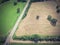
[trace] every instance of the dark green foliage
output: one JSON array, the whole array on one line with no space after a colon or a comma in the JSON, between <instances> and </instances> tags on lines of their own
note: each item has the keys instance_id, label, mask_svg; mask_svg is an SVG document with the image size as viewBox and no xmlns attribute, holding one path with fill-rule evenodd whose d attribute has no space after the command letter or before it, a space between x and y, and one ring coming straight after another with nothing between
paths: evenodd
<instances>
[{"instance_id":1,"label":"dark green foliage","mask_svg":"<svg viewBox=\"0 0 60 45\"><path fill-rule=\"evenodd\" d=\"M28 0L21 0L22 2L26 2Z\"/></svg>"},{"instance_id":2,"label":"dark green foliage","mask_svg":"<svg viewBox=\"0 0 60 45\"><path fill-rule=\"evenodd\" d=\"M39 35L35 34L31 36L31 40L35 42L36 43L39 41L40 37Z\"/></svg>"},{"instance_id":3,"label":"dark green foliage","mask_svg":"<svg viewBox=\"0 0 60 45\"><path fill-rule=\"evenodd\" d=\"M27 15L27 13L30 7L31 3L32 2L30 2L22 18L23 20Z\"/></svg>"},{"instance_id":4,"label":"dark green foliage","mask_svg":"<svg viewBox=\"0 0 60 45\"><path fill-rule=\"evenodd\" d=\"M49 14L47 19L49 20L47 21L51 21L49 22L54 26L56 26L57 20L58 19L52 18Z\"/></svg>"},{"instance_id":5,"label":"dark green foliage","mask_svg":"<svg viewBox=\"0 0 60 45\"><path fill-rule=\"evenodd\" d=\"M28 0L17 0L17 2L26 2Z\"/></svg>"},{"instance_id":6,"label":"dark green foliage","mask_svg":"<svg viewBox=\"0 0 60 45\"><path fill-rule=\"evenodd\" d=\"M52 19L51 22L52 25L55 26L56 26L57 19Z\"/></svg>"},{"instance_id":7,"label":"dark green foliage","mask_svg":"<svg viewBox=\"0 0 60 45\"><path fill-rule=\"evenodd\" d=\"M6 39L6 37L2 36L0 38L0 43L4 43Z\"/></svg>"},{"instance_id":8,"label":"dark green foliage","mask_svg":"<svg viewBox=\"0 0 60 45\"><path fill-rule=\"evenodd\" d=\"M35 34L34 35L26 36L26 35L19 37L14 36L13 40L14 39L17 40L15 39L20 40L25 40L23 41L27 40L34 41L36 43L39 41L40 37L39 35Z\"/></svg>"},{"instance_id":9,"label":"dark green foliage","mask_svg":"<svg viewBox=\"0 0 60 45\"><path fill-rule=\"evenodd\" d=\"M52 19L51 21L52 23L56 23L57 21L57 19Z\"/></svg>"},{"instance_id":10,"label":"dark green foliage","mask_svg":"<svg viewBox=\"0 0 60 45\"><path fill-rule=\"evenodd\" d=\"M26 35L18 37L15 35L14 34L13 39L18 40L25 40L23 41L27 40L30 40L30 36L26 36Z\"/></svg>"},{"instance_id":11,"label":"dark green foliage","mask_svg":"<svg viewBox=\"0 0 60 45\"><path fill-rule=\"evenodd\" d=\"M48 18L47 18L50 22L52 18L52 17L53 16L48 15Z\"/></svg>"},{"instance_id":12,"label":"dark green foliage","mask_svg":"<svg viewBox=\"0 0 60 45\"><path fill-rule=\"evenodd\" d=\"M17 5L17 2L14 2L14 6Z\"/></svg>"},{"instance_id":13,"label":"dark green foliage","mask_svg":"<svg viewBox=\"0 0 60 45\"><path fill-rule=\"evenodd\" d=\"M43 0L31 0L31 2L41 2L45 0Z\"/></svg>"},{"instance_id":14,"label":"dark green foliage","mask_svg":"<svg viewBox=\"0 0 60 45\"><path fill-rule=\"evenodd\" d=\"M17 13L20 13L20 8L17 8Z\"/></svg>"},{"instance_id":15,"label":"dark green foliage","mask_svg":"<svg viewBox=\"0 0 60 45\"><path fill-rule=\"evenodd\" d=\"M18 39L22 40L28 40L28 36L23 36Z\"/></svg>"},{"instance_id":16,"label":"dark green foliage","mask_svg":"<svg viewBox=\"0 0 60 45\"><path fill-rule=\"evenodd\" d=\"M10 0L2 0L1 4L2 3L9 1Z\"/></svg>"},{"instance_id":17,"label":"dark green foliage","mask_svg":"<svg viewBox=\"0 0 60 45\"><path fill-rule=\"evenodd\" d=\"M34 40L35 39L39 39L41 37L39 35L35 34L33 35L31 35L31 39Z\"/></svg>"},{"instance_id":18,"label":"dark green foliage","mask_svg":"<svg viewBox=\"0 0 60 45\"><path fill-rule=\"evenodd\" d=\"M19 36L21 37L14 36L13 39L17 40L21 40L26 41L27 40L34 41L36 43L39 41L60 41L60 36L41 36L37 34L33 34L35 35L31 35L27 36L29 35Z\"/></svg>"},{"instance_id":19,"label":"dark green foliage","mask_svg":"<svg viewBox=\"0 0 60 45\"><path fill-rule=\"evenodd\" d=\"M26 11L22 18L23 19L27 16L27 12Z\"/></svg>"}]
</instances>

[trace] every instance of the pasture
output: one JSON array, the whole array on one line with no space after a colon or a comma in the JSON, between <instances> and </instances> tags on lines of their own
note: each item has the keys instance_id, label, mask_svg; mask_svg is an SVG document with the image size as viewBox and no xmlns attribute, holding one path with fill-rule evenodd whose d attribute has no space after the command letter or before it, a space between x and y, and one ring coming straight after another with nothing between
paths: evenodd
<instances>
[{"instance_id":1,"label":"pasture","mask_svg":"<svg viewBox=\"0 0 60 45\"><path fill-rule=\"evenodd\" d=\"M26 2L18 2L17 5L14 6L14 1L10 1L8 2L2 3L0 7L0 43L3 42L4 42L4 41L11 31L15 24L15 23L22 12L26 4ZM20 8L20 13L17 13L17 9ZM2 4L3 4L3 5L2 6Z\"/></svg>"}]
</instances>

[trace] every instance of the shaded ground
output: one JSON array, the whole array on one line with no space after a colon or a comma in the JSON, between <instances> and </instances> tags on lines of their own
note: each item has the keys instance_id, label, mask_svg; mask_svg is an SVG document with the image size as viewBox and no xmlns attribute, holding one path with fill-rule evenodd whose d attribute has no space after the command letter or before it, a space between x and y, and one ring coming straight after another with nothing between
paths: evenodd
<instances>
[{"instance_id":1,"label":"shaded ground","mask_svg":"<svg viewBox=\"0 0 60 45\"><path fill-rule=\"evenodd\" d=\"M56 3L54 2L34 2L36 3L32 3L32 4L25 19L20 23L18 28L15 34L16 34L16 36L29 35L35 34L46 35L59 35L60 33L60 14L57 14L56 11ZM54 18L58 20L57 25L55 27L50 24L50 23L47 19L48 15L50 15ZM37 21L36 16L39 16L39 19Z\"/></svg>"}]
</instances>

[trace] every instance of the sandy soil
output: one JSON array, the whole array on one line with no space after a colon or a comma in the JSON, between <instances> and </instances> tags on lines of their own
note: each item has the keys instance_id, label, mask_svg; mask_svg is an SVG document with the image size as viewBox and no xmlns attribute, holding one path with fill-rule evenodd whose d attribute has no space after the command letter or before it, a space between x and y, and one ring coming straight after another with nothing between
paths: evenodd
<instances>
[{"instance_id":1,"label":"sandy soil","mask_svg":"<svg viewBox=\"0 0 60 45\"><path fill-rule=\"evenodd\" d=\"M54 2L34 2L36 3L32 3L30 8L25 19L20 23L18 28L15 34L16 34L16 36L29 35L35 34L46 35L59 35L60 33L60 14L57 14L56 11L56 3ZM56 25L57 26L52 26L48 20L47 19L48 15L51 15L53 19L54 18L58 20L58 21ZM37 21L36 16L39 16L39 19Z\"/></svg>"}]
</instances>

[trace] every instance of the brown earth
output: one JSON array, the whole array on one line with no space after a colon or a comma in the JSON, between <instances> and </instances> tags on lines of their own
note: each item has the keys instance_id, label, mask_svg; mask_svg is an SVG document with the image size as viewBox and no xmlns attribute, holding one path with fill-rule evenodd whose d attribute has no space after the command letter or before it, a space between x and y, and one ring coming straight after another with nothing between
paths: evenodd
<instances>
[{"instance_id":1,"label":"brown earth","mask_svg":"<svg viewBox=\"0 0 60 45\"><path fill-rule=\"evenodd\" d=\"M20 23L18 28L15 34L16 34L16 36L29 35L35 34L46 35L59 35L60 33L60 14L57 14L56 9L56 3L54 2L49 2L51 1L47 2L36 2L32 3L28 12L26 18L23 19L21 23ZM54 18L58 20L58 21L56 25L57 26L52 26L48 20L47 19L48 15L51 15L53 19ZM39 16L39 19L37 21L36 16Z\"/></svg>"}]
</instances>

